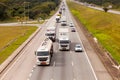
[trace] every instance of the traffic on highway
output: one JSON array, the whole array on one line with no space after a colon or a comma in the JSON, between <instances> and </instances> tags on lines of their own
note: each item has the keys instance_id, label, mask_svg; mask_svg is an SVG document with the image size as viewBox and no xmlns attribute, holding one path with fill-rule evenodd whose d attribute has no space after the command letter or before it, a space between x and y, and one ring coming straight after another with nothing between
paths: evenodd
<instances>
[{"instance_id":1,"label":"traffic on highway","mask_svg":"<svg viewBox=\"0 0 120 80\"><path fill-rule=\"evenodd\" d=\"M60 6L60 8L55 15L51 17L48 21L41 26L39 26L40 31L37 34L30 42L21 52L21 54L16 60L4 74L0 76L0 80L112 80L112 79L104 67L104 66L98 58L96 60L90 59L92 58L89 59L90 56L87 55L87 53L91 53L89 54L94 57L93 53L95 53L91 47L90 48L88 43L88 45L83 45L81 38L85 41L84 34L79 35L79 31L78 26L75 22L69 10L65 1L63 1ZM95 61L99 61L95 63L91 62L91 60L92 60ZM86 46L87 48L87 49L85 48ZM94 66L96 65L97 67Z\"/></svg>"}]
</instances>

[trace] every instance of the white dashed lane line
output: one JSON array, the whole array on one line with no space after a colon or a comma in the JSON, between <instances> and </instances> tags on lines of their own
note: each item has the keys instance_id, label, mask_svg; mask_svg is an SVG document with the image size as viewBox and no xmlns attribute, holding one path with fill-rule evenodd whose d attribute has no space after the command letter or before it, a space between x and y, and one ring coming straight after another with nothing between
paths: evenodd
<instances>
[{"instance_id":1,"label":"white dashed lane line","mask_svg":"<svg viewBox=\"0 0 120 80\"><path fill-rule=\"evenodd\" d=\"M32 71L31 71L27 80L31 80L29 79L31 78L35 68L36 68L36 65L34 65Z\"/></svg>"},{"instance_id":2,"label":"white dashed lane line","mask_svg":"<svg viewBox=\"0 0 120 80\"><path fill-rule=\"evenodd\" d=\"M73 60L72 63L71 62L72 66L74 66Z\"/></svg>"}]
</instances>

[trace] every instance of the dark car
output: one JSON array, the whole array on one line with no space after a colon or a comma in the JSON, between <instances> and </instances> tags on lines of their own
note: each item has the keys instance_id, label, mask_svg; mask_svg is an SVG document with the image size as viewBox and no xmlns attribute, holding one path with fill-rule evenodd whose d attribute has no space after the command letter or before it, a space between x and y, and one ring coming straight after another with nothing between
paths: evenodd
<instances>
[{"instance_id":1,"label":"dark car","mask_svg":"<svg viewBox=\"0 0 120 80\"><path fill-rule=\"evenodd\" d=\"M75 28L71 28L71 32L76 32Z\"/></svg>"}]
</instances>

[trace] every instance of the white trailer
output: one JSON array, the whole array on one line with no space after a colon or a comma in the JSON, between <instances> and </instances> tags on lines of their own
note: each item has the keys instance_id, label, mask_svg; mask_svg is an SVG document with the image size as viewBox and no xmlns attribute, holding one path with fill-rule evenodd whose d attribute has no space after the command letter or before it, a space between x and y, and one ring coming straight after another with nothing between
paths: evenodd
<instances>
[{"instance_id":1,"label":"white trailer","mask_svg":"<svg viewBox=\"0 0 120 80\"><path fill-rule=\"evenodd\" d=\"M53 43L49 38L45 38L41 45L40 46L37 50L36 52L35 50L36 60L37 61L36 64L39 65L50 65L50 61L53 53Z\"/></svg>"},{"instance_id":2,"label":"white trailer","mask_svg":"<svg viewBox=\"0 0 120 80\"><path fill-rule=\"evenodd\" d=\"M57 24L60 20L60 15L57 15L56 18L56 19Z\"/></svg>"},{"instance_id":3,"label":"white trailer","mask_svg":"<svg viewBox=\"0 0 120 80\"><path fill-rule=\"evenodd\" d=\"M61 19L61 26L66 26L67 25L67 21L66 16L62 16Z\"/></svg>"},{"instance_id":4,"label":"white trailer","mask_svg":"<svg viewBox=\"0 0 120 80\"><path fill-rule=\"evenodd\" d=\"M56 27L52 26L53 27L47 27L46 36L47 36L53 41L57 40L56 39Z\"/></svg>"},{"instance_id":5,"label":"white trailer","mask_svg":"<svg viewBox=\"0 0 120 80\"><path fill-rule=\"evenodd\" d=\"M70 42L71 42L69 38L69 28L59 28L59 50L70 50Z\"/></svg>"}]
</instances>

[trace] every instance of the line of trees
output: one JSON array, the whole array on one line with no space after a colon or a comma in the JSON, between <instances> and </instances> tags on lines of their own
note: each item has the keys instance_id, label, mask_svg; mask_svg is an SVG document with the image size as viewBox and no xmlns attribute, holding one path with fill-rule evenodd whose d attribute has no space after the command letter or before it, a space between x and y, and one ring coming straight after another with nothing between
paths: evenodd
<instances>
[{"instance_id":1,"label":"line of trees","mask_svg":"<svg viewBox=\"0 0 120 80\"><path fill-rule=\"evenodd\" d=\"M35 19L39 17L43 18L44 19L48 16L49 16L51 11L56 9L56 7L60 4L60 0L0 0L0 21L2 21L12 18L25 18L25 16L28 17L28 15L30 19Z\"/></svg>"}]
</instances>

